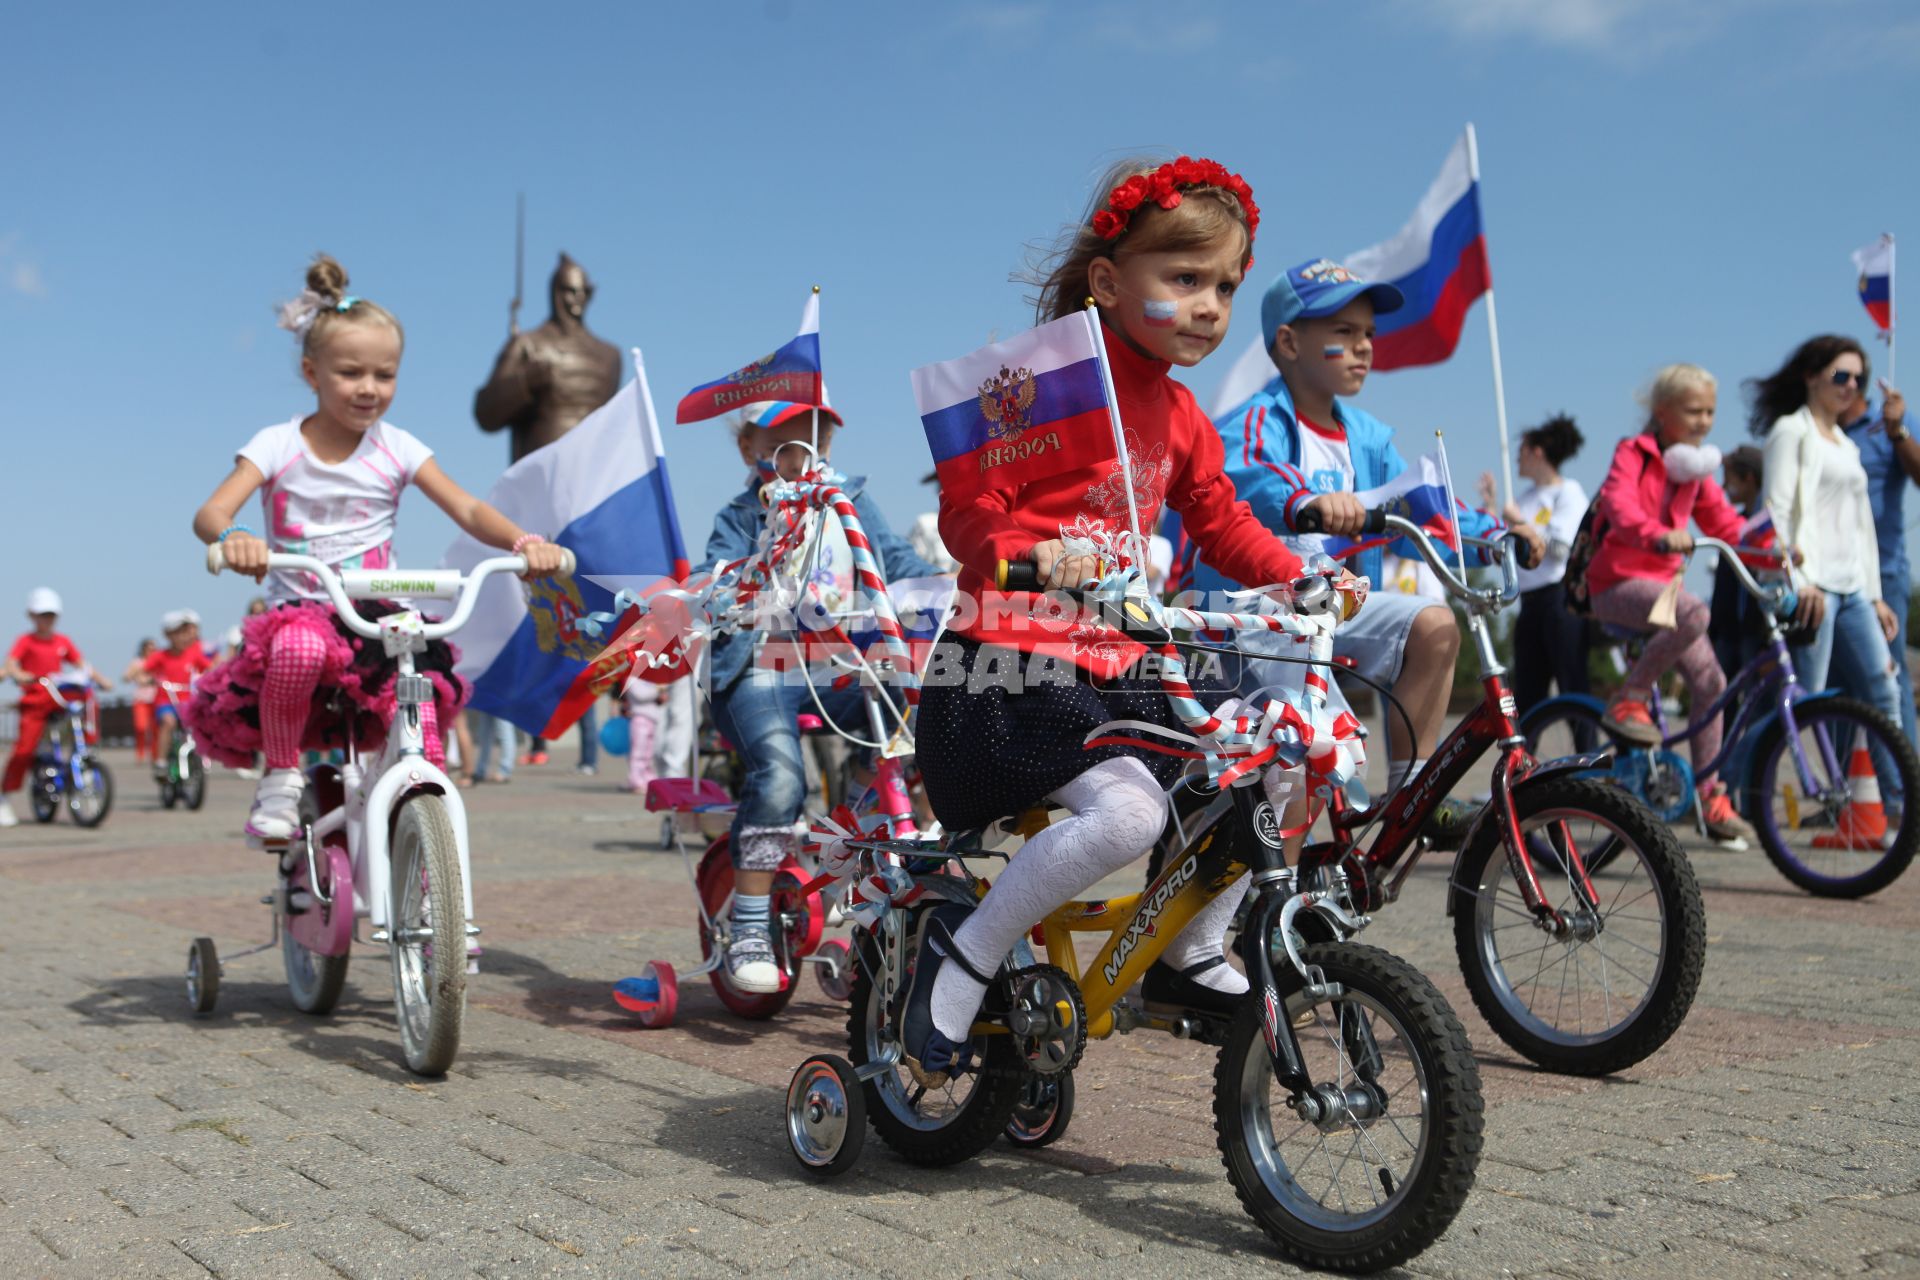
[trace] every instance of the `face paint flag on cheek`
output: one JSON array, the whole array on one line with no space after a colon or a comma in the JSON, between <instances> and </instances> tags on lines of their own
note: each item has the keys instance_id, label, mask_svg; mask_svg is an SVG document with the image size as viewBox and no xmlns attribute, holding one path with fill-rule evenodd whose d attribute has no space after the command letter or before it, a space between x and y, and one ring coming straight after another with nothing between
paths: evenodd
<instances>
[{"instance_id":1,"label":"face paint flag on cheek","mask_svg":"<svg viewBox=\"0 0 1920 1280\"><path fill-rule=\"evenodd\" d=\"M1178 303L1172 301L1148 299L1143 301L1143 320L1149 326L1159 328L1172 328L1177 322Z\"/></svg>"},{"instance_id":2,"label":"face paint flag on cheek","mask_svg":"<svg viewBox=\"0 0 1920 1280\"><path fill-rule=\"evenodd\" d=\"M1344 346L1340 344L1330 344L1323 347L1323 358L1330 360L1342 359L1346 354Z\"/></svg>"}]
</instances>

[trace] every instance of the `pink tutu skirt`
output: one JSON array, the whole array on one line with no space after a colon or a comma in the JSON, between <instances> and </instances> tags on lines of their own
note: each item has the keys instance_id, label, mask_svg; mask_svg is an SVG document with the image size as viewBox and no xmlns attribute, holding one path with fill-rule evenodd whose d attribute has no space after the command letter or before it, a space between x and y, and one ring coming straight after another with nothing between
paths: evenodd
<instances>
[{"instance_id":1,"label":"pink tutu skirt","mask_svg":"<svg viewBox=\"0 0 1920 1280\"><path fill-rule=\"evenodd\" d=\"M235 654L202 676L182 714L202 754L229 767L247 767L263 748L259 700L273 637L284 627L298 623L315 627L325 639L327 652L302 737L304 750L343 749L350 745L363 752L376 751L386 740L396 707L393 686L398 667L379 644L348 632L329 605L308 600L283 604L242 622L243 643ZM458 650L437 639L415 658L415 670L433 681L438 725L450 726L467 698L466 683L453 673ZM362 615L373 619L398 610L385 600L362 602Z\"/></svg>"}]
</instances>

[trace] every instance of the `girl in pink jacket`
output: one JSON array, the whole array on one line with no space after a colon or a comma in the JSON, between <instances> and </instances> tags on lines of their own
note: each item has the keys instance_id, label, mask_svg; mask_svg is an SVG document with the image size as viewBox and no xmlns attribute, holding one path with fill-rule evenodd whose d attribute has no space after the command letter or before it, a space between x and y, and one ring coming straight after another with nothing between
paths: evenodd
<instances>
[{"instance_id":1,"label":"girl in pink jacket","mask_svg":"<svg viewBox=\"0 0 1920 1280\"><path fill-rule=\"evenodd\" d=\"M1713 477L1720 467L1720 450L1703 444L1716 416L1717 382L1707 370L1691 364L1672 364L1659 371L1647 396L1650 419L1643 431L1620 442L1596 501L1607 527L1588 571L1593 613L1601 622L1626 630L1652 633L1602 721L1608 732L1636 744L1657 745L1661 739L1648 707L1661 675L1677 666L1686 682L1693 715L1711 708L1727 682L1706 635L1710 609L1685 589L1678 594L1673 628L1653 629L1648 621L1656 600L1684 567L1683 556L1694 547L1688 524L1695 523L1710 536L1737 543L1744 521ZM1723 786L1703 770L1719 751L1721 724L1717 711L1709 724L1698 725L1690 742L1702 815L1709 834L1718 841L1751 840L1755 831L1735 813Z\"/></svg>"}]
</instances>

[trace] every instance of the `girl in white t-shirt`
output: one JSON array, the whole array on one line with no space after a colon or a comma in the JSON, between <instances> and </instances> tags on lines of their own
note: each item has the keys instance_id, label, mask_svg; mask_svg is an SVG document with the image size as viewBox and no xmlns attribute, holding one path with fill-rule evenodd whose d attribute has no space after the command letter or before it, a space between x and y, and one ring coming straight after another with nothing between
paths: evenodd
<instances>
[{"instance_id":1,"label":"girl in white t-shirt","mask_svg":"<svg viewBox=\"0 0 1920 1280\"><path fill-rule=\"evenodd\" d=\"M1513 690L1520 714L1545 701L1555 684L1560 694L1588 692L1586 621L1567 610L1562 583L1570 550L1590 501L1579 481L1563 475L1560 468L1580 451L1584 439L1573 419L1561 413L1522 434L1516 468L1529 485L1504 507L1503 517L1511 527L1529 526L1540 530L1546 547L1538 565L1519 571L1520 605L1514 633ZM1479 481L1483 507L1493 507L1493 479L1489 473Z\"/></svg>"},{"instance_id":2,"label":"girl in white t-shirt","mask_svg":"<svg viewBox=\"0 0 1920 1280\"><path fill-rule=\"evenodd\" d=\"M414 483L473 538L526 556L531 574L553 573L561 565L561 550L519 527L446 476L422 442L382 419L394 396L404 340L400 324L385 308L346 293L347 272L332 258L320 254L306 274L307 290L281 310L281 323L301 338L301 374L316 395L315 411L260 431L239 451L233 470L195 515L194 530L205 542L221 542L233 569L264 579L269 551L311 555L337 568L379 568L392 564L391 545L401 492ZM393 713L393 664L377 646L364 645L343 627L309 575L274 572L268 593L274 607L245 621L241 653L203 680L186 716L203 753L239 768L262 750L267 760L246 828L248 835L269 842L291 838L304 781L298 767L303 748L378 747ZM435 641L416 664L436 685L436 701L425 709L424 736L431 759L439 760L438 723L446 723L464 701L450 646ZM265 537L235 519L255 491L261 493Z\"/></svg>"}]
</instances>

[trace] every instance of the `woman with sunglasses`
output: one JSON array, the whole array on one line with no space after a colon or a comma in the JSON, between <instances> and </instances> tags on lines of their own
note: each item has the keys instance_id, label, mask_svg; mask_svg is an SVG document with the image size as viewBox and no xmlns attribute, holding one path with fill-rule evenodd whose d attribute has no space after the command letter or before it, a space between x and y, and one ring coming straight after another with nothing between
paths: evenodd
<instances>
[{"instance_id":1,"label":"woman with sunglasses","mask_svg":"<svg viewBox=\"0 0 1920 1280\"><path fill-rule=\"evenodd\" d=\"M1799 566L1800 603L1792 658L1799 681L1810 690L1827 688L1830 668L1848 688L1871 692L1870 702L1898 724L1901 720L1889 641L1899 629L1894 607L1882 597L1879 559L1867 478L1858 447L1839 426L1857 417L1866 389L1868 362L1861 345L1847 336L1825 335L1806 340L1772 376L1748 381L1751 429L1764 439L1765 496L1781 547L1794 548Z\"/></svg>"}]
</instances>

